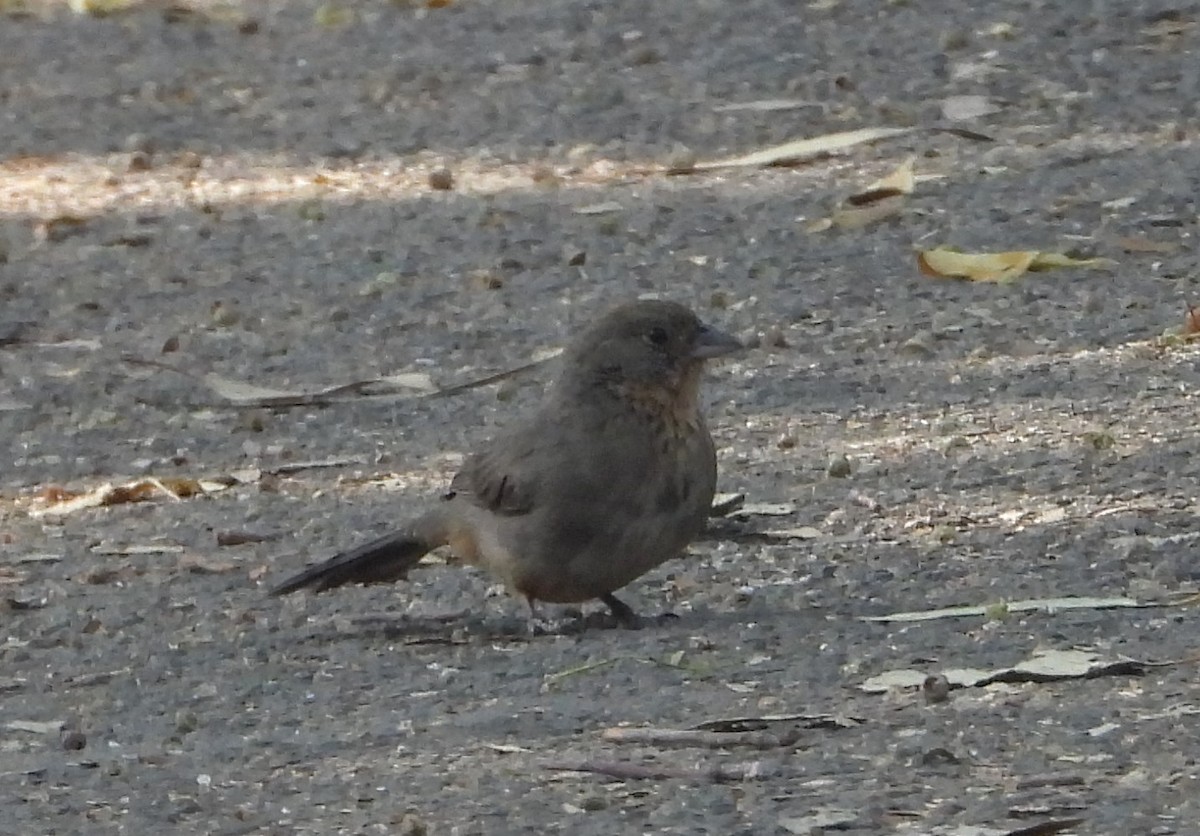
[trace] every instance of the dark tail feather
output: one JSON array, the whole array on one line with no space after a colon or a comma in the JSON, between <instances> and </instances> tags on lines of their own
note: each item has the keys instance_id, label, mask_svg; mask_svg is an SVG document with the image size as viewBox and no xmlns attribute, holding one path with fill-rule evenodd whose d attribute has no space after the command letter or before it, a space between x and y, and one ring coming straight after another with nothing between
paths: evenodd
<instances>
[{"instance_id":1,"label":"dark tail feather","mask_svg":"<svg viewBox=\"0 0 1200 836\"><path fill-rule=\"evenodd\" d=\"M350 583L371 584L394 582L405 578L409 570L418 563L423 556L437 545L406 530L386 535L346 552L334 556L292 577L270 590L272 596L285 595L308 587L318 593Z\"/></svg>"}]
</instances>

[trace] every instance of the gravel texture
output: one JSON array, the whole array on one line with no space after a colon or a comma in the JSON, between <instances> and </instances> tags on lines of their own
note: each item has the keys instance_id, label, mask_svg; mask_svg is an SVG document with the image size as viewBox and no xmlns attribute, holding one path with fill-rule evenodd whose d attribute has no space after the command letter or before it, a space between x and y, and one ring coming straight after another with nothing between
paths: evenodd
<instances>
[{"instance_id":1,"label":"gravel texture","mask_svg":"<svg viewBox=\"0 0 1200 836\"><path fill-rule=\"evenodd\" d=\"M1196 606L1005 613L1005 600L1114 595L1165 603L1198 590L1200 345L1158 339L1200 301L1195 254L1200 6L1150 2L569 0L318 5L300 0L144 7L98 19L33 0L0 16L0 833L772 834L817 832L963 834L1082 819L1070 833L1200 833ZM715 368L707 387L724 489L783 512L718 520L690 556L646 576L625 594L642 611L672 610L679 618L640 632L594 629L528 638L522 606L478 574L435 562L403 586L273 600L266 583L391 526L438 493L466 449L537 397L549 368L445 398L360 397L285 409L232 407L201 381L204 374L292 392L410 372L444 387L527 364L613 302L647 292L681 300L759 347ZM927 699L918 689L869 694L859 686L888 670L1009 667L1038 651L1077 649L1159 665L1086 679L992 684ZM791 168L742 168L666 177L663 168L863 126L943 126L947 97L983 95L997 111L961 125L995 141L924 130ZM1114 269L1038 272L1006 286L935 279L917 272L913 249L941 244L972 250L1036 249L1112 257ZM921 181L899 216L865 229L806 233L809 223L915 154ZM38 516L55 495L146 478L237 478L222 491ZM612 741L611 726L686 729L709 720L803 714L765 727L778 745ZM883 624L860 617L962 604L990 605L988 616ZM787 109L729 107L785 99Z\"/></svg>"}]
</instances>

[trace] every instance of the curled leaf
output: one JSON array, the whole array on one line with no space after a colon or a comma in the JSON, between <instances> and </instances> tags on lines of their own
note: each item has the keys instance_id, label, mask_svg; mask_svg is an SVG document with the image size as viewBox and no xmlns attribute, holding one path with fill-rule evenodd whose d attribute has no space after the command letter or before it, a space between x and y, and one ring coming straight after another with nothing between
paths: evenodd
<instances>
[{"instance_id":1,"label":"curled leaf","mask_svg":"<svg viewBox=\"0 0 1200 836\"><path fill-rule=\"evenodd\" d=\"M1102 267L1112 265L1111 260L1100 258L1081 259L1059 253L1032 251L1013 251L994 253L965 253L946 248L936 248L917 252L918 267L923 274L935 277L958 278L974 281L1003 283L1015 280L1027 272L1045 270L1061 267Z\"/></svg>"}]
</instances>

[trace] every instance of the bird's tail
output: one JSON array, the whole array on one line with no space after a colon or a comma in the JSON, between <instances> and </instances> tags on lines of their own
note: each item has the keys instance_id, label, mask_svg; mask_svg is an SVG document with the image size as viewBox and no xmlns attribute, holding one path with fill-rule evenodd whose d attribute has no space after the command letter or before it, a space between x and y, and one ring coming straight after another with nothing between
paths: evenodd
<instances>
[{"instance_id":1,"label":"bird's tail","mask_svg":"<svg viewBox=\"0 0 1200 836\"><path fill-rule=\"evenodd\" d=\"M271 596L281 596L306 588L318 593L347 584L373 584L394 582L405 578L407 574L428 552L445 543L432 520L421 519L406 529L386 535L348 551L336 555L284 581L269 591Z\"/></svg>"}]
</instances>

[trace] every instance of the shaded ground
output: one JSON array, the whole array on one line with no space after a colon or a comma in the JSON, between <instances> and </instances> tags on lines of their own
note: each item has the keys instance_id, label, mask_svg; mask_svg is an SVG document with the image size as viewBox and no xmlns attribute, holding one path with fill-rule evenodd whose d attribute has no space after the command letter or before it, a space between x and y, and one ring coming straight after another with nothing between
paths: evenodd
<instances>
[{"instance_id":1,"label":"shaded ground","mask_svg":"<svg viewBox=\"0 0 1200 836\"><path fill-rule=\"evenodd\" d=\"M858 618L901 610L1063 595L1124 595L1155 602L1197 589L1199 348L1153 343L1199 296L1195 258L1197 10L1154 3L908 3L658 2L460 2L439 10L364 1L344 26L318 25L312 3L255 4L238 20L139 12L98 20L65 14L0 19L0 246L0 585L0 833L808 833L818 810L858 833L962 833L966 824L1008 830L1078 816L1077 833L1196 833L1200 696L1193 663L1089 680L967 688L932 706L914 692L868 695L858 686L889 669L1010 666L1040 649L1089 648L1106 657L1168 662L1195 655L1194 607L1075 611L887 625ZM433 564L408 586L275 601L260 585L392 524L437 491L465 448L538 394L538 376L449 398L366 400L279 411L229 408L191 377L124 361L133 356L276 388L311 388L384 374L423 371L444 385L512 367L561 342L594 311L645 291L669 295L767 346L716 369L709 387L724 489L795 510L718 525L691 557L650 574L626 593L644 611L670 607L680 619L659 628L526 639L521 607L476 575ZM675 177L639 173L694 152L701 159L863 125L936 123L947 95L991 95L1000 111L969 126L997 138L989 144L924 132L802 167ZM912 248L943 243L969 249L1079 249L1117 259L1112 273L1061 271L1002 286L937 281L916 273ZM616 725L686 728L710 719L795 713L850 718L839 729L773 726L790 744L766 749L614 744L600 734ZM143 476L241 476L244 482L208 496L82 511L59 520L29 515L52 485L77 490ZM901 218L862 232L806 235L804 224L913 154L924 181ZM616 780L547 767L588 762L646 765L698 776ZM777 112L719 108L767 98L808 103ZM218 532L271 534L270 542L219 547ZM445 164L457 178L454 191L430 190L428 172ZM247 472L331 459L343 464L262 476ZM719 783L706 770L751 765L753 776ZM1164 243L1166 252L1123 252L1127 237ZM845 455L851 475L831 479L829 460Z\"/></svg>"}]
</instances>

